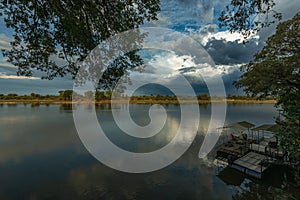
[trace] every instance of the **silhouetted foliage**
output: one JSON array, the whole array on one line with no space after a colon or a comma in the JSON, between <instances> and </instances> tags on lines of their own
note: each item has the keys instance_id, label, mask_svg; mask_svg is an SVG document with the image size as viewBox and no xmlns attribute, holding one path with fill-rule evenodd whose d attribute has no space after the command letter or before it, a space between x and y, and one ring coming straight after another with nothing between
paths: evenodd
<instances>
[{"instance_id":1,"label":"silhouetted foliage","mask_svg":"<svg viewBox=\"0 0 300 200\"><path fill-rule=\"evenodd\" d=\"M282 128L278 134L282 147L289 152L289 157L293 160L300 160L300 89L300 37L300 13L298 13L290 20L280 23L277 27L276 33L268 39L266 45L254 58L250 63L241 67L241 70L246 72L241 77L241 79L235 83L236 86L244 88L244 91L248 93L264 96L278 96L279 101L278 101L277 106L281 106L283 110L284 121L278 121Z\"/></svg>"},{"instance_id":2,"label":"silhouetted foliage","mask_svg":"<svg viewBox=\"0 0 300 200\"><path fill-rule=\"evenodd\" d=\"M276 22L276 20L282 20L282 15L274 9L275 4L275 0L231 0L230 4L226 6L226 9L222 12L220 17L218 19L220 22L219 27L226 27L232 32L239 32L243 34L246 40L252 33L258 32L261 28L267 27Z\"/></svg>"},{"instance_id":3,"label":"silhouetted foliage","mask_svg":"<svg viewBox=\"0 0 300 200\"><path fill-rule=\"evenodd\" d=\"M75 77L79 67L80 62L84 60L89 53L102 41L115 34L138 27L146 20L152 20L156 19L156 13L159 9L159 0L138 0L134 1L130 0L94 0L90 1L78 0L67 0L44 1L36 0L32 1L16 0L2 0L0 4L1 13L8 28L14 29L13 39L11 43L12 48L8 50L4 50L4 56L8 57L8 62L18 67L18 75L32 76L33 70L37 70L43 73L42 78L48 79L52 79L58 76L62 77L69 74ZM132 68L137 65L141 64L139 58L135 55L135 51L122 56L130 60L131 65L127 65L128 68ZM122 75L122 69L118 69L115 76L117 77ZM123 59L119 59L117 64L122 64Z\"/></svg>"}]
</instances>

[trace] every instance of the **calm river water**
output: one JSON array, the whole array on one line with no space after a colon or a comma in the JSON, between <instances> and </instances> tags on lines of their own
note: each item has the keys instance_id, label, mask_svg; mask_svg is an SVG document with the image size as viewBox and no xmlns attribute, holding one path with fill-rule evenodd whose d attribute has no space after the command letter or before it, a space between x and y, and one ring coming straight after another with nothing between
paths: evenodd
<instances>
[{"instance_id":1,"label":"calm river water","mask_svg":"<svg viewBox=\"0 0 300 200\"><path fill-rule=\"evenodd\" d=\"M193 143L186 153L170 166L154 172L142 174L132 174L116 171L102 164L89 154L79 139L73 120L71 105L21 105L0 105L0 200L72 199L92 200L97 199L209 199L299 199L300 192L289 184L287 173L281 168L275 169L276 173L268 176L262 181L253 180L232 170L225 170L220 173L220 169L210 160L202 160L197 157L203 139L203 135L208 126L210 119L210 106L200 106L200 123L197 136ZM96 108L99 121L110 140L123 149L135 152L148 152L163 147L172 139L180 122L180 106L172 105L165 105L168 116L166 124L160 133L149 139L134 139L122 133L113 120L110 105L101 105ZM246 120L255 124L274 123L274 117L278 117L278 113L272 104L246 104L244 105L228 105L226 122L229 123ZM140 125L147 125L150 119L147 113L150 105L120 105L120 109L130 109L133 120ZM189 140L189 133L183 140Z\"/></svg>"}]
</instances>

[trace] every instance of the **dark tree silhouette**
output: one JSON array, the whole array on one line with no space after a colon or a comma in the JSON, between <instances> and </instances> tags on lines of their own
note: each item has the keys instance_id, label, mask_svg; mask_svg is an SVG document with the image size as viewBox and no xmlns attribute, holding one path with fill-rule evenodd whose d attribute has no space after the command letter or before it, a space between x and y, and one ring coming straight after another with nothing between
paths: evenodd
<instances>
[{"instance_id":1,"label":"dark tree silhouette","mask_svg":"<svg viewBox=\"0 0 300 200\"><path fill-rule=\"evenodd\" d=\"M18 75L31 76L34 69L43 72L42 78L48 79L52 79L58 76L62 77L68 74L75 76L79 68L79 63L84 60L89 53L93 49L102 41L115 34L131 29L136 28L146 20L156 20L156 13L159 9L159 0L88 0L53 0L49 1L39 0L28 1L24 0L4 0L0 2L1 16L2 14L7 27L14 30L13 39L10 50L4 50L4 56L8 57L8 62L18 67ZM132 68L136 65L141 65L138 57L131 55L125 55L132 61L128 68ZM137 64L134 63L137 59Z\"/></svg>"},{"instance_id":2,"label":"dark tree silhouette","mask_svg":"<svg viewBox=\"0 0 300 200\"><path fill-rule=\"evenodd\" d=\"M231 0L230 4L226 6L226 8L221 14L219 18L220 23L220 27L224 27L228 28L232 32L238 31L243 34L246 40L252 33L254 33L262 28L267 27L274 23L277 20L282 20L282 14L273 9L275 5L274 0Z\"/></svg>"},{"instance_id":3,"label":"dark tree silhouette","mask_svg":"<svg viewBox=\"0 0 300 200\"><path fill-rule=\"evenodd\" d=\"M280 23L277 27L276 33L268 39L266 45L254 58L249 64L245 65L241 68L245 73L242 75L240 80L235 83L237 87L242 87L248 93L257 94L263 96L271 95L279 98L277 105L283 109L284 120L278 120L277 124L281 125L281 129L277 135L280 140L282 147L289 152L290 159L298 162L299 170L300 168L300 116L300 71L299 67L300 63L300 13L298 13L290 20ZM300 176L299 178L299 185L300 183ZM299 172L297 174L299 177Z\"/></svg>"}]
</instances>

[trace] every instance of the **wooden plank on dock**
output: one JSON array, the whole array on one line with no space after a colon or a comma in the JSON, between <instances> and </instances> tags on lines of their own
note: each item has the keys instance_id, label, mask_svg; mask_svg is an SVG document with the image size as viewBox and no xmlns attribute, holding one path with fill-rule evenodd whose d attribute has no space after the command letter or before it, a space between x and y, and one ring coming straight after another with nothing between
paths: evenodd
<instances>
[{"instance_id":1,"label":"wooden plank on dock","mask_svg":"<svg viewBox=\"0 0 300 200\"><path fill-rule=\"evenodd\" d=\"M263 161L269 159L267 156L253 152L249 152L249 153L238 159L234 161L232 167L249 175L259 178L261 178L262 174L268 169L270 165L267 163L263 163Z\"/></svg>"}]
</instances>

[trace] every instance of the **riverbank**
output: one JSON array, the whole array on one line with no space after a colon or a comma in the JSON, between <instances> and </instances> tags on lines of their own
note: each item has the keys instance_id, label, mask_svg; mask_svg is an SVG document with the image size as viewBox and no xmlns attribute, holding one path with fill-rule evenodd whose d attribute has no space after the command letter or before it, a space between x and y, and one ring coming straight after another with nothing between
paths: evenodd
<instances>
[{"instance_id":1,"label":"riverbank","mask_svg":"<svg viewBox=\"0 0 300 200\"><path fill-rule=\"evenodd\" d=\"M61 100L16 100L13 99L9 100L0 100L0 104L71 104L78 103L87 104L91 102L87 101L83 101L77 102ZM211 100L213 101L207 100L198 100L198 104L201 105L205 105L213 103L225 103L225 102L229 104L275 104L277 100L241 100L231 99L228 99L224 100ZM132 104L179 104L179 102L175 100L130 100L129 103ZM109 104L112 102L109 100L103 100L99 101L96 101L97 104ZM127 103L127 99L121 100L115 100L114 103ZM187 100L183 102L181 102L185 104L194 103L194 101Z\"/></svg>"}]
</instances>

